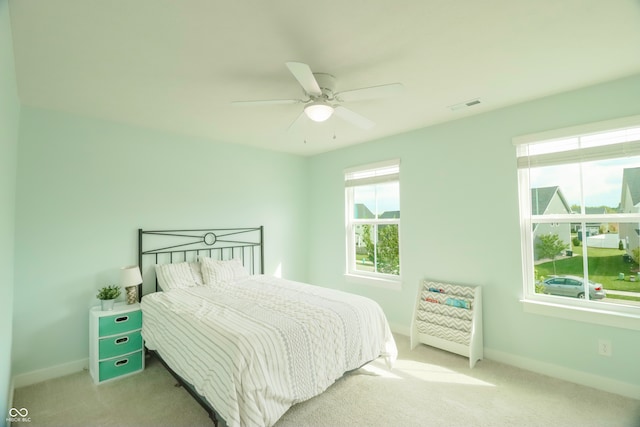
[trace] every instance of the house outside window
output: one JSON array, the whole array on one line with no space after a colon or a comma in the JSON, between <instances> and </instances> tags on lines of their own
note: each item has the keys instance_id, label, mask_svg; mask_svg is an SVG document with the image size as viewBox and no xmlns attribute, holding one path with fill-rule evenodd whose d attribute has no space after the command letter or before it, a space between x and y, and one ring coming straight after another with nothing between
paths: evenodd
<instances>
[{"instance_id":1,"label":"house outside window","mask_svg":"<svg viewBox=\"0 0 640 427\"><path fill-rule=\"evenodd\" d=\"M559 305L568 308L603 310L614 313L640 314L640 236L636 231L640 226L640 115L621 119L515 138L518 172L523 274L523 301Z\"/></svg>"},{"instance_id":2,"label":"house outside window","mask_svg":"<svg viewBox=\"0 0 640 427\"><path fill-rule=\"evenodd\" d=\"M347 259L347 275L366 279L383 286L397 287L400 281L400 183L399 179L400 169L399 159L352 168L345 170L345 200Z\"/></svg>"}]
</instances>

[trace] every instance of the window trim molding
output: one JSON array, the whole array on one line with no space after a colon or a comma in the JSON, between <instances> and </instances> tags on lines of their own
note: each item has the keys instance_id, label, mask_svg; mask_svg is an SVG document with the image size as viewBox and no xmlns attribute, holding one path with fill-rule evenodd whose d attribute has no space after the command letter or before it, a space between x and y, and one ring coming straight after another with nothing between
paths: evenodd
<instances>
[{"instance_id":1,"label":"window trim molding","mask_svg":"<svg viewBox=\"0 0 640 427\"><path fill-rule=\"evenodd\" d=\"M343 170L343 174L345 175L357 172L365 171L369 170L380 169L393 166L400 166L400 158L397 158L388 160L365 164L357 166L346 168Z\"/></svg>"},{"instance_id":2,"label":"window trim molding","mask_svg":"<svg viewBox=\"0 0 640 427\"><path fill-rule=\"evenodd\" d=\"M608 222L614 218L628 222L637 222L637 214L612 214L600 215L576 214L532 215L528 168L517 167L518 192L522 278L522 288L523 292L521 300L524 312L584 322L635 330L640 330L640 308L633 305L619 305L601 302L573 300L556 296L536 294L531 283L535 268L534 261L532 236L529 231L534 223L573 222L588 222L597 221ZM512 142L516 149L520 146L558 139L577 137L620 129L640 126L640 114L625 117L535 133L513 137ZM518 160L518 152L515 159Z\"/></svg>"},{"instance_id":3,"label":"window trim molding","mask_svg":"<svg viewBox=\"0 0 640 427\"><path fill-rule=\"evenodd\" d=\"M398 290L398 291L402 289L402 281L400 277L390 279L379 277L372 277L368 275L364 274L355 274L348 272L343 275L348 282L356 284L361 284L386 289L394 290Z\"/></svg>"},{"instance_id":4,"label":"window trim molding","mask_svg":"<svg viewBox=\"0 0 640 427\"><path fill-rule=\"evenodd\" d=\"M640 115L633 115L614 119L579 125L524 135L514 137L512 140L514 146L533 143L539 141L566 138L595 133L603 132L619 128L631 127L640 125Z\"/></svg>"},{"instance_id":5,"label":"window trim molding","mask_svg":"<svg viewBox=\"0 0 640 427\"><path fill-rule=\"evenodd\" d=\"M616 311L591 307L581 307L567 304L567 301L557 302L544 301L540 299L529 299L525 297L519 301L522 303L524 312L529 313L600 325L640 331L640 314L630 313L623 311Z\"/></svg>"},{"instance_id":6,"label":"window trim molding","mask_svg":"<svg viewBox=\"0 0 640 427\"><path fill-rule=\"evenodd\" d=\"M401 218L354 219L352 199L349 195L358 184L354 184L354 180L349 180L347 175L355 173L398 166L398 172L396 173L361 179L362 185L369 185L387 182L400 182L400 158L366 164L343 169L343 175L345 182L344 190L345 210L345 234L346 252L344 276L349 282L368 285L395 290L401 290L402 277L401 234ZM354 254L350 247L354 245L352 226L359 224L394 224L398 226L400 274L396 275L374 272L359 271L351 266L355 263Z\"/></svg>"}]
</instances>

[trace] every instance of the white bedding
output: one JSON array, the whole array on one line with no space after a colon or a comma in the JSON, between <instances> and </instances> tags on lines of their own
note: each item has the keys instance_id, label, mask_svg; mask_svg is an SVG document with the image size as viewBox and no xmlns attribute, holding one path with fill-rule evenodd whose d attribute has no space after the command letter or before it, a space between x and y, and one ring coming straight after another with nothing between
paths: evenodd
<instances>
[{"instance_id":1,"label":"white bedding","mask_svg":"<svg viewBox=\"0 0 640 427\"><path fill-rule=\"evenodd\" d=\"M196 391L205 397L229 426L273 425L292 405L320 394L345 372L359 367L381 355L391 364L397 355L396 345L383 312L377 303L361 296L258 274L235 282L181 289L147 295L142 299L143 323L142 334L148 348L157 351L175 372L195 387Z\"/></svg>"}]
</instances>

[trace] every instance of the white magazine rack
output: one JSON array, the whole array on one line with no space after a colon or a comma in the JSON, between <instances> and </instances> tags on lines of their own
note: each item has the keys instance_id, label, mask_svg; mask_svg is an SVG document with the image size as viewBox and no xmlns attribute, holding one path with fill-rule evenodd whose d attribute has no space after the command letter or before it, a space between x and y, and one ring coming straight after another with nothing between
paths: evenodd
<instances>
[{"instance_id":1,"label":"white magazine rack","mask_svg":"<svg viewBox=\"0 0 640 427\"><path fill-rule=\"evenodd\" d=\"M419 288L412 320L411 333L411 350L421 343L443 349L469 358L470 368L474 367L477 361L483 359L482 308L481 286L469 286L457 285L428 280L422 280Z\"/></svg>"}]
</instances>

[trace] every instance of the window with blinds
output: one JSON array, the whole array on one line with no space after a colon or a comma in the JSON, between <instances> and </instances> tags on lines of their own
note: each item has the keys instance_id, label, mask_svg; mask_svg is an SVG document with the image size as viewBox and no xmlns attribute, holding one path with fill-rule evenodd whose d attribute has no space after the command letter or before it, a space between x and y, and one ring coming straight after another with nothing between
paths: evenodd
<instances>
[{"instance_id":1,"label":"window with blinds","mask_svg":"<svg viewBox=\"0 0 640 427\"><path fill-rule=\"evenodd\" d=\"M640 199L640 116L626 118L544 133L515 139L519 186L520 216L525 299L541 300L570 305L608 307L614 310L629 311L640 311Z\"/></svg>"},{"instance_id":2,"label":"window with blinds","mask_svg":"<svg viewBox=\"0 0 640 427\"><path fill-rule=\"evenodd\" d=\"M345 170L344 175L345 179L347 263L347 273L351 275L395 281L400 280L400 163L398 159L386 162L373 164Z\"/></svg>"}]
</instances>

